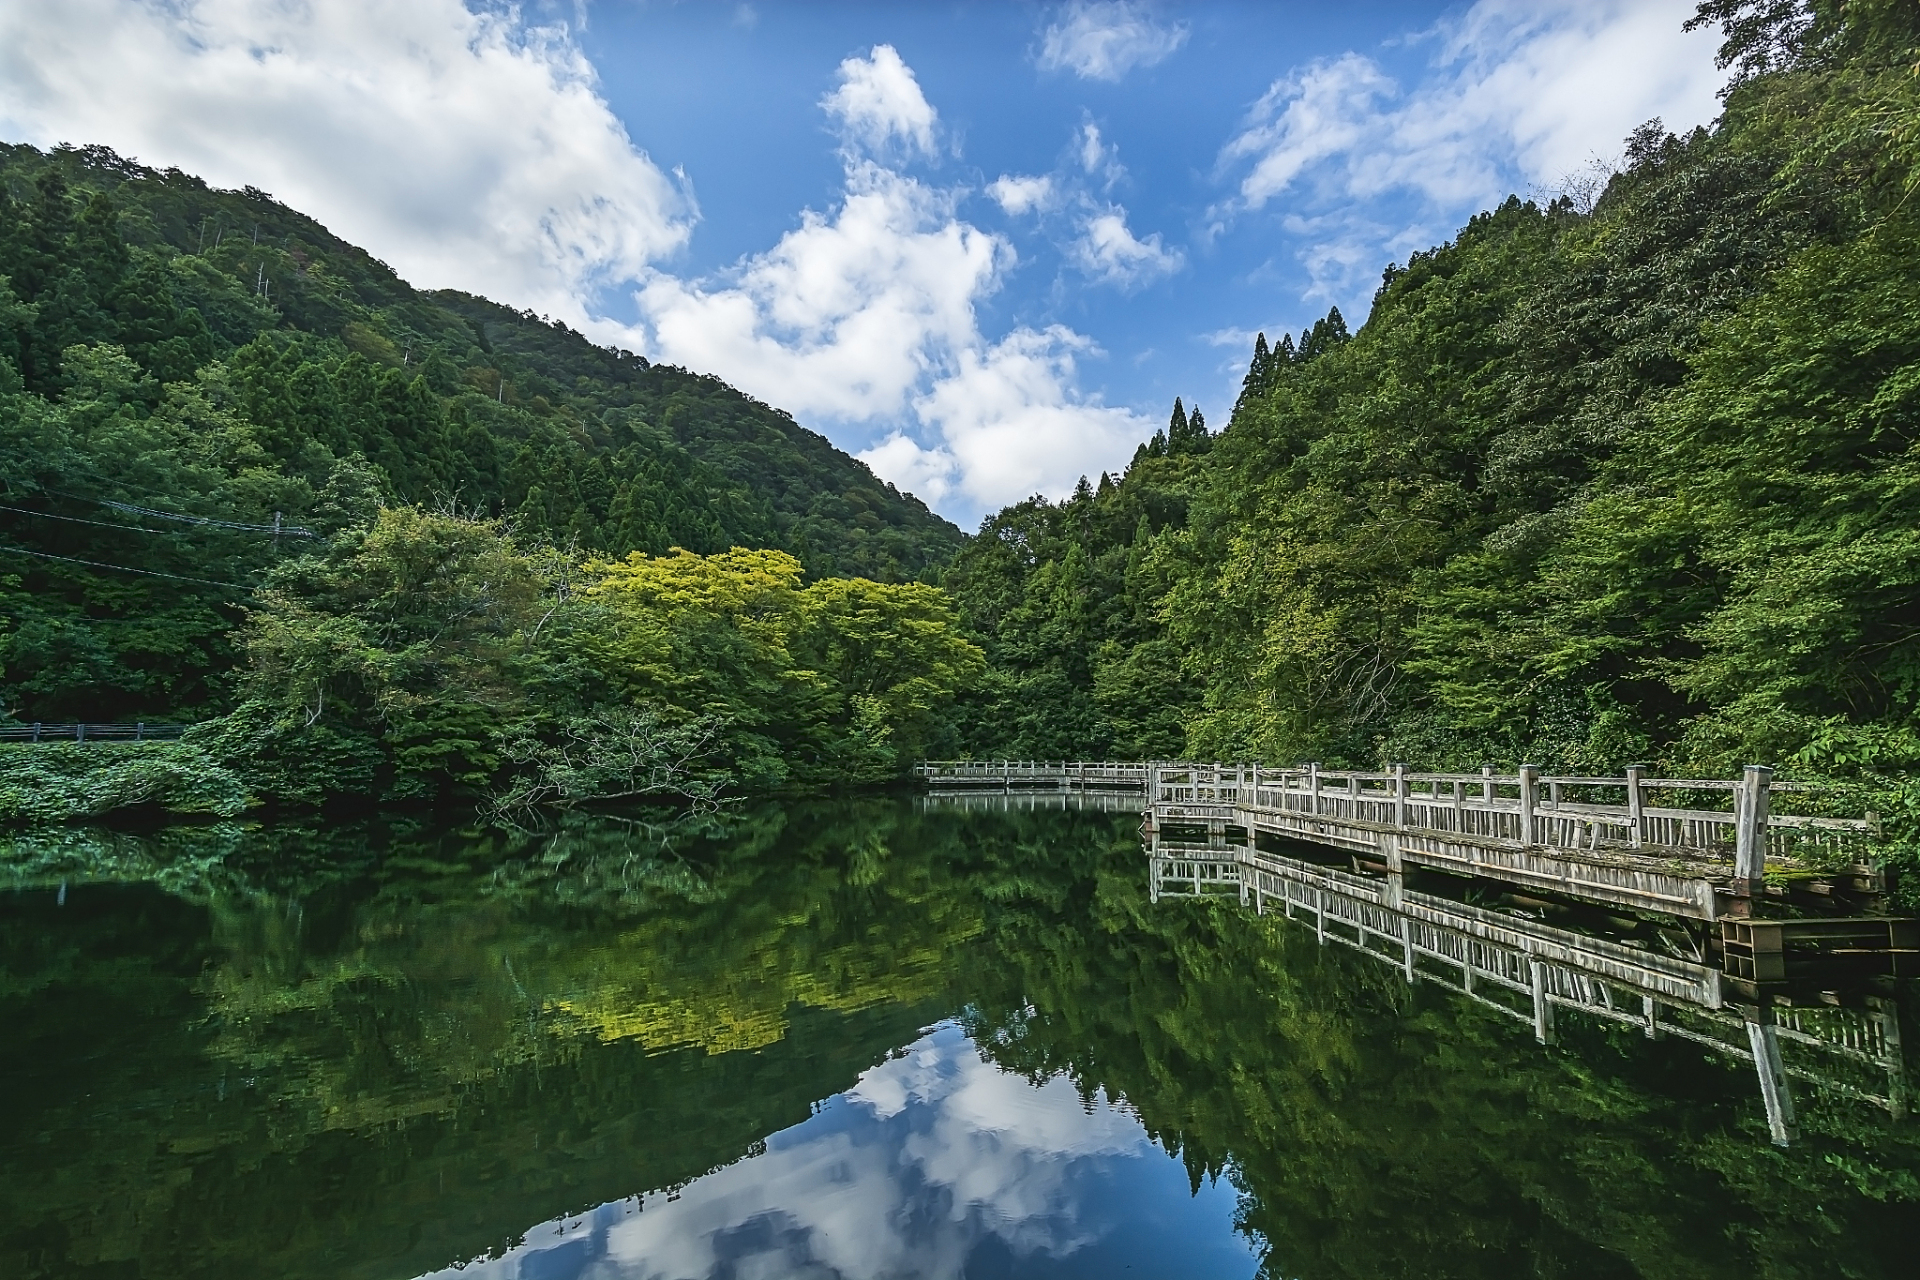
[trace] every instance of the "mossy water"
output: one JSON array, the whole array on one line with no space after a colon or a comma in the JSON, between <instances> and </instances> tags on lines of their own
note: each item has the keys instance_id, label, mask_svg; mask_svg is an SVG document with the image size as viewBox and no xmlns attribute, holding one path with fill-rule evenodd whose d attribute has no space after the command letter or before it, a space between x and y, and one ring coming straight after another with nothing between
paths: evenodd
<instances>
[{"instance_id":1,"label":"mossy water","mask_svg":"<svg viewBox=\"0 0 1920 1280\"><path fill-rule=\"evenodd\" d=\"M538 834L429 821L42 832L11 842L0 892L0 1273L25 1277L413 1277L457 1267L484 1276L1905 1276L1920 1238L1920 1127L1818 1089L1800 1093L1801 1140L1772 1148L1748 1070L1696 1045L1568 1019L1554 1048L1485 1009L1226 901L1150 901L1135 815L1096 811L958 812L890 798L744 807L712 818L583 817Z\"/></svg>"}]
</instances>

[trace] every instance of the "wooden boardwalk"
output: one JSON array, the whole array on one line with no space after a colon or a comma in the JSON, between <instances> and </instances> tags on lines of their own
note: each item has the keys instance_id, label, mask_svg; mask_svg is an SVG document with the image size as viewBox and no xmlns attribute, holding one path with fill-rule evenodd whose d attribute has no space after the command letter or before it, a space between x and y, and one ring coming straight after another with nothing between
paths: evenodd
<instances>
[{"instance_id":1,"label":"wooden boardwalk","mask_svg":"<svg viewBox=\"0 0 1920 1280\"><path fill-rule=\"evenodd\" d=\"M1885 892L1880 874L1867 864L1867 845L1875 832L1872 818L1790 812L1817 797L1802 785L1773 783L1769 769L1749 766L1740 779L1659 779L1633 768L1620 777L1557 777L1525 765L1512 774L1413 773L1402 767L1380 773L1226 764L1055 761L923 763L916 772L936 791L1138 791L1149 834L1167 827L1236 834L1250 842L1297 841L1336 849L1386 872L1393 886L1413 867L1437 870L1629 909L1710 921L1747 912L1771 891L1766 878L1796 879L1806 893L1825 894L1837 905Z\"/></svg>"},{"instance_id":2,"label":"wooden boardwalk","mask_svg":"<svg viewBox=\"0 0 1920 1280\"><path fill-rule=\"evenodd\" d=\"M1897 1013L1892 1002L1872 993L1859 993L1850 1006L1787 1003L1780 993L1758 991L1695 955L1686 954L1687 940L1678 936L1674 955L1561 929L1520 916L1414 892L1390 893L1387 882L1255 849L1153 836L1148 842L1150 897L1231 894L1263 915L1274 911L1313 930L1321 943L1337 942L1401 971L1408 982L1440 985L1530 1026L1542 1044L1554 1041L1556 1017L1568 1011L1638 1028L1649 1037L1679 1036L1753 1064L1773 1141L1784 1146L1796 1136L1791 1081L1799 1080L1902 1117L1906 1111L1905 1072Z\"/></svg>"}]
</instances>

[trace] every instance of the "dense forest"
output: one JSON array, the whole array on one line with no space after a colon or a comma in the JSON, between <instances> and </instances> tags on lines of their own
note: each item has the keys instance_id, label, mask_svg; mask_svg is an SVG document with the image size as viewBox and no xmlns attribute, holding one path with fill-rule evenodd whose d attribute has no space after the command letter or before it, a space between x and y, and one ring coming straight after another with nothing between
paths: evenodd
<instances>
[{"instance_id":1,"label":"dense forest","mask_svg":"<svg viewBox=\"0 0 1920 1280\"><path fill-rule=\"evenodd\" d=\"M922 747L932 709L979 664L930 579L963 540L959 531L787 416L714 380L592 344L563 325L462 294L416 292L380 263L258 191L218 191L179 171L155 172L100 149L0 147L0 721L192 721L200 736L181 747L11 753L0 776L0 816L49 817L151 801L228 811L249 797L481 798L515 804L659 791L707 799L722 785L888 776Z\"/></svg>"},{"instance_id":2,"label":"dense forest","mask_svg":"<svg viewBox=\"0 0 1920 1280\"><path fill-rule=\"evenodd\" d=\"M1764 760L1792 775L1862 784L1894 833L1920 830L1920 302L1920 10L1905 2L1707 0L1692 23L1719 29L1731 80L1716 124L1679 137L1650 121L1596 199L1505 200L1445 244L1388 268L1362 326L1333 311L1302 333L1257 341L1238 401L1220 431L1182 405L1121 473L996 512L970 540L783 415L724 388L469 296L422 293L260 192L222 192L97 151L8 148L0 158L0 713L18 720L207 718L174 786L207 751L233 766L190 802L229 809L238 795L571 799L658 789L703 799L720 783L888 777L922 751L1020 757L1203 757L1464 768L1495 761L1608 774L1637 761L1686 777ZM157 786L140 768L94 792L54 783L73 769L47 754L12 795L62 793L54 811L98 811Z\"/></svg>"},{"instance_id":3,"label":"dense forest","mask_svg":"<svg viewBox=\"0 0 1920 1280\"><path fill-rule=\"evenodd\" d=\"M1719 28L1732 79L1716 124L1676 137L1654 121L1633 133L1620 168L1594 201L1507 199L1444 244L1387 269L1365 323L1352 333L1337 309L1302 335L1258 340L1231 420L1216 434L1175 408L1171 425L1125 469L1057 503L1030 500L991 517L946 576L992 667L965 717L979 753L1021 757L1184 757L1457 767L1526 759L1567 771L1614 773L1631 761L1713 776L1759 760L1808 776L1877 778L1882 812L1920 813L1908 776L1920 760L1920 116L1920 7L1892 0L1709 1L1692 21Z\"/></svg>"}]
</instances>

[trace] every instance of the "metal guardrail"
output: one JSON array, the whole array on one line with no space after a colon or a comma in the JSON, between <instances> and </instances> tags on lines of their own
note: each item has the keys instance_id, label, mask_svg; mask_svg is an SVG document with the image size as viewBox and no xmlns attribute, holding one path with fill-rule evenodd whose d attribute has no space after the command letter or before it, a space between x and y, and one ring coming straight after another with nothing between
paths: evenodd
<instances>
[{"instance_id":1,"label":"metal guardrail","mask_svg":"<svg viewBox=\"0 0 1920 1280\"><path fill-rule=\"evenodd\" d=\"M180 738L189 725L139 722L129 723L52 723L35 722L22 725L0 726L0 742L33 743L161 740Z\"/></svg>"}]
</instances>

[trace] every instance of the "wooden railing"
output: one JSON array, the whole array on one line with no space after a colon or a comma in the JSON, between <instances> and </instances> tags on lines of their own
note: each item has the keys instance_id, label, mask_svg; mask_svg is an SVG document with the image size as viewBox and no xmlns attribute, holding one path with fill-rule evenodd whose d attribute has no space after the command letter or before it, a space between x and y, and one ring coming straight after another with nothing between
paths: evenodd
<instances>
[{"instance_id":1,"label":"wooden railing","mask_svg":"<svg viewBox=\"0 0 1920 1280\"><path fill-rule=\"evenodd\" d=\"M1146 791L1151 765L1141 762L1016 761L925 761L915 767L915 775L936 788L1081 789L1089 787Z\"/></svg>"},{"instance_id":2,"label":"wooden railing","mask_svg":"<svg viewBox=\"0 0 1920 1280\"><path fill-rule=\"evenodd\" d=\"M1802 784L1773 782L1768 767L1748 766L1740 779L1660 779L1634 767L1619 777L1548 776L1529 765L1508 776L1486 769L1476 774L1414 773L1400 767L1381 773L1242 765L1157 764L1150 766L1149 800L1157 805L1225 808L1302 815L1406 833L1442 833L1565 850L1678 851L1734 863L1737 877L1760 879L1766 857L1789 860L1838 852L1875 832L1874 818L1823 816L1782 812L1774 797L1801 796L1819 790ZM1729 807L1705 807L1714 795L1726 795Z\"/></svg>"},{"instance_id":3,"label":"wooden railing","mask_svg":"<svg viewBox=\"0 0 1920 1280\"><path fill-rule=\"evenodd\" d=\"M138 722L132 723L71 723L61 724L36 722L22 725L0 726L0 742L52 743L61 742L135 741L179 738L188 725Z\"/></svg>"}]
</instances>

